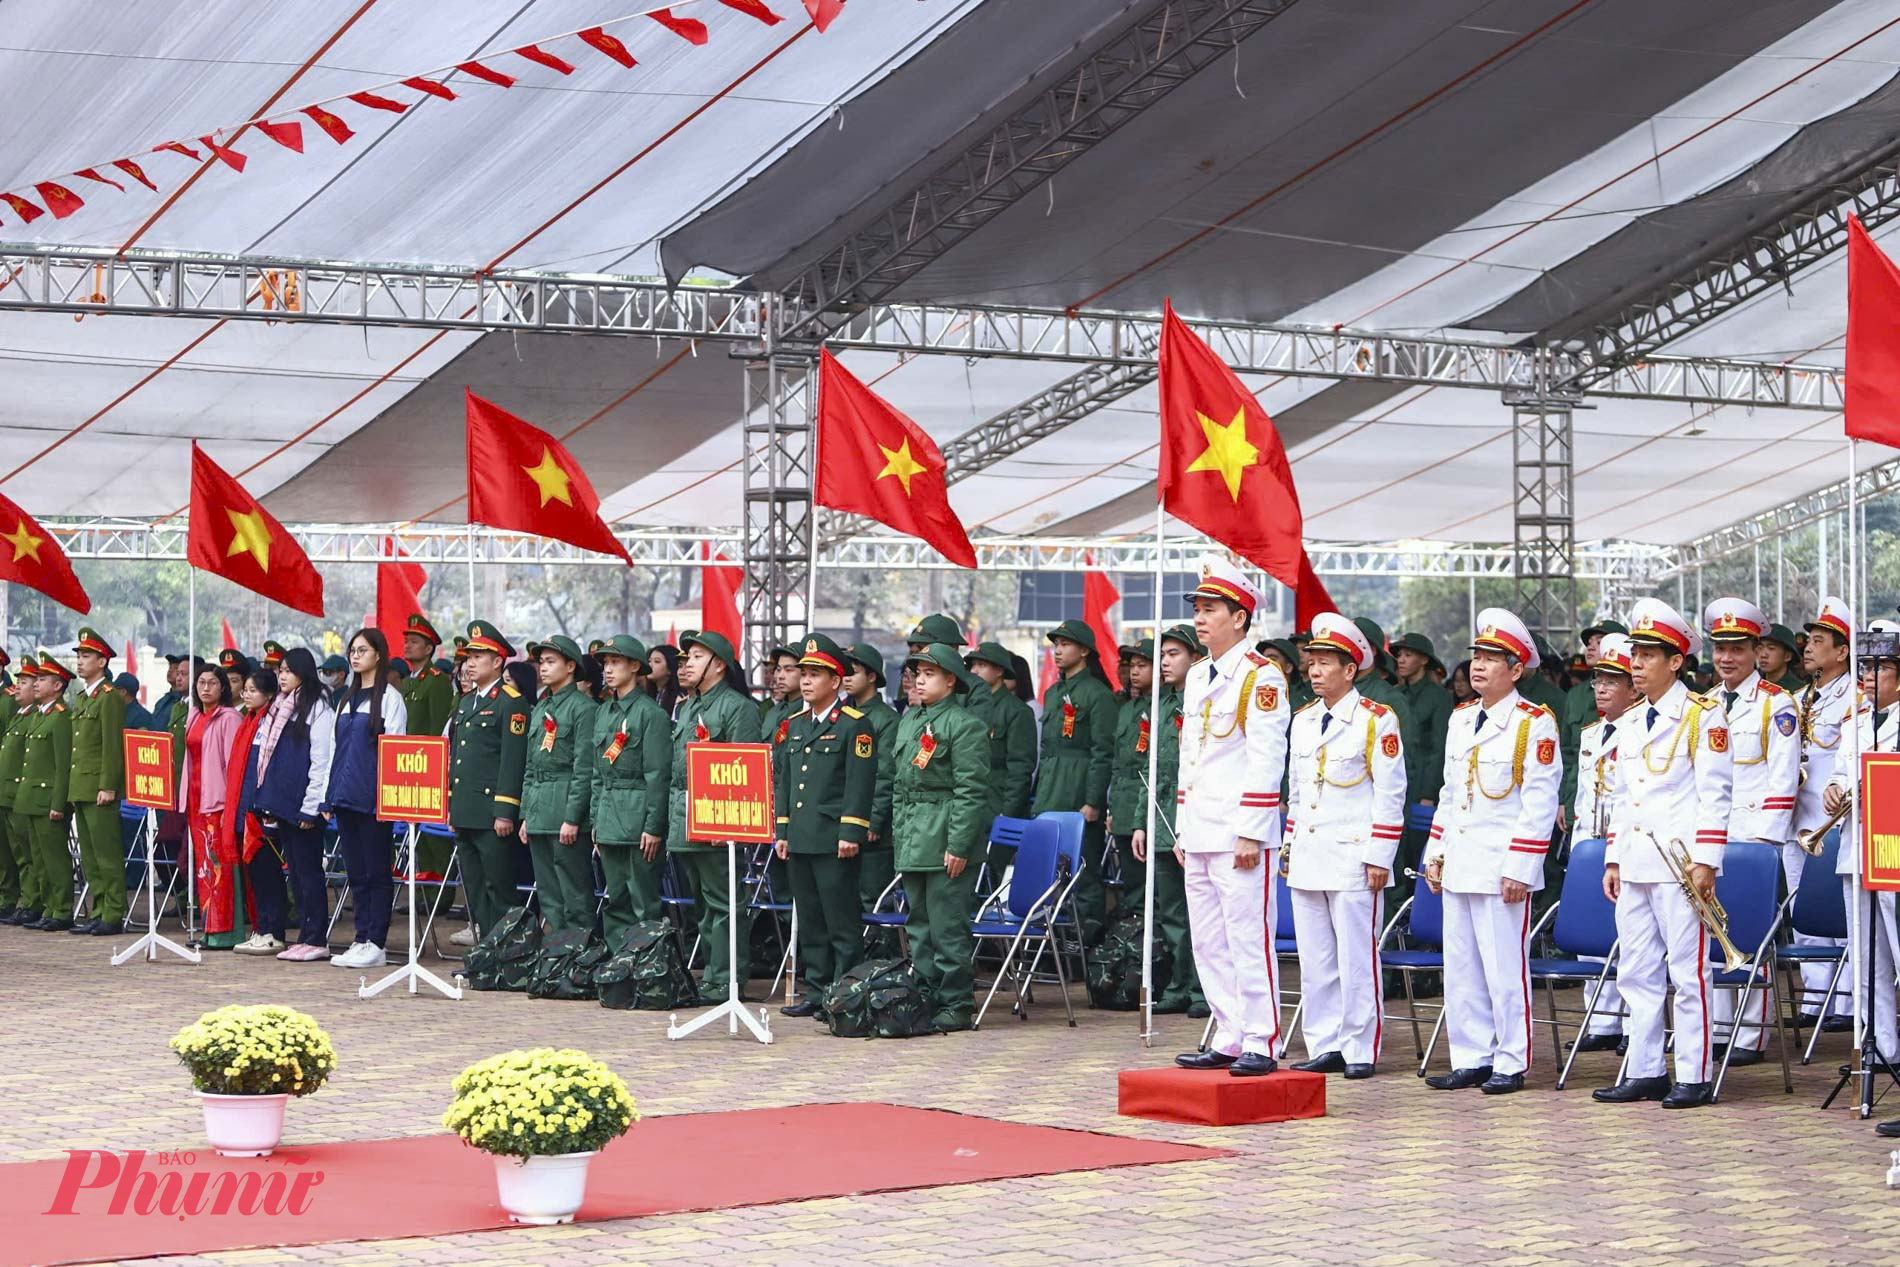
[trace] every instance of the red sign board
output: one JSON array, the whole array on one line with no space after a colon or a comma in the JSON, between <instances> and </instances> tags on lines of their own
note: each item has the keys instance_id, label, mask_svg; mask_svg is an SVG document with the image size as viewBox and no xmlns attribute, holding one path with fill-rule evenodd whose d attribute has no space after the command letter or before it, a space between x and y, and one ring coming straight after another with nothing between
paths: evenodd
<instances>
[{"instance_id":1,"label":"red sign board","mask_svg":"<svg viewBox=\"0 0 1900 1267\"><path fill-rule=\"evenodd\" d=\"M1866 752L1861 755L1861 814L1862 886L1871 890L1900 891L1900 752Z\"/></svg>"},{"instance_id":2,"label":"red sign board","mask_svg":"<svg viewBox=\"0 0 1900 1267\"><path fill-rule=\"evenodd\" d=\"M770 764L770 745L764 744L689 743L686 747L687 771L687 840L717 842L771 843L776 835Z\"/></svg>"},{"instance_id":3,"label":"red sign board","mask_svg":"<svg viewBox=\"0 0 1900 1267\"><path fill-rule=\"evenodd\" d=\"M124 802L137 807L172 811L178 807L173 777L173 735L168 731L125 730L122 736L125 773Z\"/></svg>"},{"instance_id":4,"label":"red sign board","mask_svg":"<svg viewBox=\"0 0 1900 1267\"><path fill-rule=\"evenodd\" d=\"M376 817L383 821L440 824L448 823L448 740L442 736L378 736Z\"/></svg>"}]
</instances>

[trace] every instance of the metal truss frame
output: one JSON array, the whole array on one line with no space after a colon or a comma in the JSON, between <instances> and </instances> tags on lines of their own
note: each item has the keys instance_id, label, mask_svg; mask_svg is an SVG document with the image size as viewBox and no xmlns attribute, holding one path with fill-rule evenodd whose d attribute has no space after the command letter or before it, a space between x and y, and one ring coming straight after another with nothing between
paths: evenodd
<instances>
[{"instance_id":1,"label":"metal truss frame","mask_svg":"<svg viewBox=\"0 0 1900 1267\"><path fill-rule=\"evenodd\" d=\"M745 363L745 412L742 420L744 525L740 553L745 569L744 628L758 644L751 649L755 659L807 627L816 560L815 511L817 363L810 354L773 353Z\"/></svg>"},{"instance_id":2,"label":"metal truss frame","mask_svg":"<svg viewBox=\"0 0 1900 1267\"><path fill-rule=\"evenodd\" d=\"M1697 568L1773 542L1780 537L1824 519L1841 515L1847 510L1847 484L1844 479L1742 521L1690 541L1657 557L1654 578L1660 581L1693 571ZM1856 501L1860 504L1900 491L1900 460L1893 460L1860 473Z\"/></svg>"},{"instance_id":3,"label":"metal truss frame","mask_svg":"<svg viewBox=\"0 0 1900 1267\"><path fill-rule=\"evenodd\" d=\"M1517 612L1556 645L1568 645L1575 629L1577 612L1573 401L1550 392L1527 398L1506 397L1513 414L1513 546Z\"/></svg>"}]
</instances>

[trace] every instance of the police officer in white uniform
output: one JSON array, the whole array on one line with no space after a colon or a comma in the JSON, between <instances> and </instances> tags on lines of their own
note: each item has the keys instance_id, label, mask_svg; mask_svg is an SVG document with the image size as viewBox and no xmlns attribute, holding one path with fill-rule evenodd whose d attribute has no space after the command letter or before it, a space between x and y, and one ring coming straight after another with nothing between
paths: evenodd
<instances>
[{"instance_id":1,"label":"police officer in white uniform","mask_svg":"<svg viewBox=\"0 0 1900 1267\"><path fill-rule=\"evenodd\" d=\"M1723 597L1708 605L1703 618L1717 680L1712 696L1720 701L1728 722L1733 778L1728 841L1749 841L1770 844L1784 857L1792 846L1794 813L1801 766L1798 707L1791 693L1760 676L1756 666L1760 640L1769 627L1765 614L1754 604L1738 597ZM1717 1044L1714 1060L1725 1058L1724 1044L1735 1043L1730 1067L1758 1064L1767 1045L1770 1023L1766 982L1757 982L1749 1000L1749 1016L1743 1023L1739 1040L1733 1038L1738 989L1718 988L1711 1002Z\"/></svg>"},{"instance_id":2,"label":"police officer in white uniform","mask_svg":"<svg viewBox=\"0 0 1900 1267\"><path fill-rule=\"evenodd\" d=\"M1294 714L1289 739L1290 795L1283 847L1299 956L1304 1038L1309 1058L1293 1068L1360 1079L1373 1075L1379 1052L1383 1006L1378 948L1384 917L1383 891L1393 883L1394 861L1404 824L1406 773L1397 717L1390 707L1359 695L1354 681L1374 660L1373 646L1353 622L1330 612L1315 618L1307 647L1310 683L1317 697Z\"/></svg>"},{"instance_id":3,"label":"police officer in white uniform","mask_svg":"<svg viewBox=\"0 0 1900 1267\"><path fill-rule=\"evenodd\" d=\"M1632 613L1633 679L1644 696L1633 711L1630 731L1618 745L1619 793L1606 846L1605 893L1615 903L1620 946L1618 984L1629 1012L1627 1075L1614 1086L1592 1092L1597 1101L1618 1103L1660 1099L1666 1108L1688 1108L1709 1102L1711 1076L1709 931L1698 918L1663 851L1670 850L1699 891L1712 898L1727 839L1733 771L1727 724L1719 703L1690 693L1677 678L1684 656L1698 652L1702 639L1677 612L1657 599L1639 600ZM1675 988L1674 1024L1676 1084L1672 1089L1665 1064L1664 1005L1671 983Z\"/></svg>"},{"instance_id":4,"label":"police officer in white uniform","mask_svg":"<svg viewBox=\"0 0 1900 1267\"><path fill-rule=\"evenodd\" d=\"M1426 852L1426 877L1434 892L1444 893L1445 1014L1451 1046L1452 1072L1426 1080L1435 1089L1455 1090L1478 1085L1488 1095L1520 1090L1530 1061L1531 1017L1528 989L1528 940L1531 923L1531 893L1542 887L1544 863L1560 803L1562 770L1558 722L1549 709L1522 699L1515 684L1541 663L1534 640L1522 621L1504 608L1480 611L1469 672L1478 697L1455 710L1447 733L1443 788Z\"/></svg>"},{"instance_id":5,"label":"police officer in white uniform","mask_svg":"<svg viewBox=\"0 0 1900 1267\"><path fill-rule=\"evenodd\" d=\"M1209 1050L1176 1057L1178 1066L1200 1069L1226 1068L1235 1077L1270 1074L1283 1047L1271 923L1289 709L1286 677L1275 663L1251 650L1247 632L1261 595L1253 583L1226 559L1204 559L1199 586L1191 594L1196 632L1209 657L1191 667L1184 690L1175 850L1184 871L1193 956L1215 1024Z\"/></svg>"},{"instance_id":6,"label":"police officer in white uniform","mask_svg":"<svg viewBox=\"0 0 1900 1267\"><path fill-rule=\"evenodd\" d=\"M1836 596L1825 596L1815 619L1803 626L1808 636L1803 656L1810 683L1798 699L1802 765L1793 824L1796 833L1817 829L1831 816L1823 800L1841 754L1844 729L1855 708L1854 675L1850 670L1849 651L1854 621L1845 603ZM1819 1020L1826 1029L1837 1032L1852 1028L1854 975L1843 969L1832 997L1822 1006L1833 973L1831 965L1824 961L1802 965L1802 1009L1810 1024ZM1782 852L1784 871L1790 893L1796 890L1809 855L1791 843ZM1846 939L1820 938L1795 931L1794 943L1846 946Z\"/></svg>"},{"instance_id":7,"label":"police officer in white uniform","mask_svg":"<svg viewBox=\"0 0 1900 1267\"><path fill-rule=\"evenodd\" d=\"M1631 679L1633 646L1626 635L1611 632L1601 637L1592 675L1592 687L1599 719L1580 730L1573 823L1576 839L1606 839L1617 794L1616 767L1619 740L1633 723L1628 714L1640 697ZM1621 1041L1623 1005L1613 977L1599 989L1592 983L1586 995L1590 1016L1578 1045L1583 1052L1616 1049ZM1585 957L1586 961L1601 963L1603 959Z\"/></svg>"}]
</instances>

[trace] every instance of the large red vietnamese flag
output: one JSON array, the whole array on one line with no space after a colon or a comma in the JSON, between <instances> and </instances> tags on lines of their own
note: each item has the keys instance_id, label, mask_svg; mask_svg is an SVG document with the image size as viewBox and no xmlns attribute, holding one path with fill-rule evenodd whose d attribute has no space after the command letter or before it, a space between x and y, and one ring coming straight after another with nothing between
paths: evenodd
<instances>
[{"instance_id":1,"label":"large red vietnamese flag","mask_svg":"<svg viewBox=\"0 0 1900 1267\"><path fill-rule=\"evenodd\" d=\"M1848 317L1846 338L1844 410L1846 435L1900 448L1900 268L1874 243L1856 216L1849 216Z\"/></svg>"},{"instance_id":2,"label":"large red vietnamese flag","mask_svg":"<svg viewBox=\"0 0 1900 1267\"><path fill-rule=\"evenodd\" d=\"M744 575L743 567L728 564L724 553L712 554L709 544L702 542L700 548L701 558L707 560L708 566L702 568L702 609L700 632L723 634L736 652L743 646L743 623L739 601Z\"/></svg>"},{"instance_id":3,"label":"large red vietnamese flag","mask_svg":"<svg viewBox=\"0 0 1900 1267\"><path fill-rule=\"evenodd\" d=\"M826 350L821 350L818 396L818 465L813 496L818 505L875 519L901 533L923 540L952 562L974 569L977 560L962 524L949 505L942 454L926 432L855 378Z\"/></svg>"},{"instance_id":4,"label":"large red vietnamese flag","mask_svg":"<svg viewBox=\"0 0 1900 1267\"><path fill-rule=\"evenodd\" d=\"M599 514L599 499L579 464L555 437L465 389L467 429L467 478L470 521L494 527L548 537L591 551L616 555L631 564L628 553Z\"/></svg>"},{"instance_id":5,"label":"large red vietnamese flag","mask_svg":"<svg viewBox=\"0 0 1900 1267\"><path fill-rule=\"evenodd\" d=\"M194 440L192 447L191 487L187 555L190 565L224 578L282 604L318 617L324 615L322 579L299 544L253 496L201 451Z\"/></svg>"},{"instance_id":6,"label":"large red vietnamese flag","mask_svg":"<svg viewBox=\"0 0 1900 1267\"><path fill-rule=\"evenodd\" d=\"M1109 620L1108 611L1120 598L1119 592L1103 571L1089 570L1084 575L1084 622L1095 636L1098 655L1111 690L1119 690L1119 635Z\"/></svg>"},{"instance_id":7,"label":"large red vietnamese flag","mask_svg":"<svg viewBox=\"0 0 1900 1267\"><path fill-rule=\"evenodd\" d=\"M1165 310L1159 352L1160 441L1159 494L1167 513L1207 534L1295 591L1298 628L1309 628L1313 616L1335 609L1308 560L1303 541L1303 517L1289 463L1275 426L1250 390L1174 312L1170 303Z\"/></svg>"},{"instance_id":8,"label":"large red vietnamese flag","mask_svg":"<svg viewBox=\"0 0 1900 1267\"><path fill-rule=\"evenodd\" d=\"M418 595L428 576L420 565L409 561L393 537L385 537L383 545L383 560L376 564L376 594L375 627L384 633L393 653L400 651L410 615L423 614ZM420 670L427 665L413 665L412 669Z\"/></svg>"},{"instance_id":9,"label":"large red vietnamese flag","mask_svg":"<svg viewBox=\"0 0 1900 1267\"><path fill-rule=\"evenodd\" d=\"M90 613L90 598L78 580L64 551L38 522L10 499L0 495L0 581L11 581L25 585L82 614Z\"/></svg>"}]
</instances>

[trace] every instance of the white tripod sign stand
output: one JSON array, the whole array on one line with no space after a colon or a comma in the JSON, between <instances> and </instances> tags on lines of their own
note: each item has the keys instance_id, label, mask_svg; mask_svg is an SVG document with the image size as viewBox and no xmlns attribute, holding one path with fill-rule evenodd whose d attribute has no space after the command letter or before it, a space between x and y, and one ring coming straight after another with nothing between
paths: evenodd
<instances>
[{"instance_id":1,"label":"white tripod sign stand","mask_svg":"<svg viewBox=\"0 0 1900 1267\"><path fill-rule=\"evenodd\" d=\"M199 951L177 944L158 932L160 913L155 880L156 858L157 811L147 807L141 831L144 840L146 897L148 908L147 930L128 947L112 955L111 964L117 967L141 955L148 961L156 961L160 949L192 964L202 963L202 957Z\"/></svg>"},{"instance_id":2,"label":"white tripod sign stand","mask_svg":"<svg viewBox=\"0 0 1900 1267\"><path fill-rule=\"evenodd\" d=\"M364 999L372 998L399 983L406 982L411 996L419 993L419 984L424 983L452 1000L460 1000L463 996L462 987L445 981L419 963L420 952L416 915L417 907L416 848L419 828L413 823L408 823L405 835L408 937L406 962L373 984L359 984L358 997Z\"/></svg>"},{"instance_id":3,"label":"white tripod sign stand","mask_svg":"<svg viewBox=\"0 0 1900 1267\"><path fill-rule=\"evenodd\" d=\"M740 998L740 973L737 969L737 911L742 909L743 898L738 880L736 854L741 845L726 841L723 846L728 862L728 911L727 926L729 979L727 1000L682 1025L672 1018L665 1035L672 1040L684 1038L720 1019L727 1019L729 1035L738 1035L741 1024L762 1044L772 1044L773 1038L764 1011L755 1014L743 1004Z\"/></svg>"}]
</instances>

